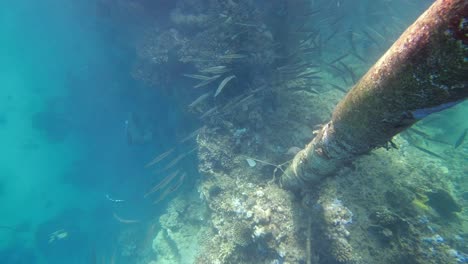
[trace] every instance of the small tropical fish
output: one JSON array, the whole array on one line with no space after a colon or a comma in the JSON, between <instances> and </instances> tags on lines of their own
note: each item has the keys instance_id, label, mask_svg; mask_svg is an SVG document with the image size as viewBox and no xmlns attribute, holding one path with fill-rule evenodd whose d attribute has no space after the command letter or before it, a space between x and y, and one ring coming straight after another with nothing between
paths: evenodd
<instances>
[{"instance_id":1,"label":"small tropical fish","mask_svg":"<svg viewBox=\"0 0 468 264\"><path fill-rule=\"evenodd\" d=\"M446 158L444 158L438 154L431 151L422 147L415 145L413 145L413 146L421 151L426 153L430 155L444 160Z\"/></svg>"},{"instance_id":2,"label":"small tropical fish","mask_svg":"<svg viewBox=\"0 0 468 264\"><path fill-rule=\"evenodd\" d=\"M159 198L152 203L156 204L159 203L161 201L165 198L170 194L174 192L183 184L186 173L183 173L179 178L179 180L172 186L171 186L164 190L164 192L160 194Z\"/></svg>"},{"instance_id":3,"label":"small tropical fish","mask_svg":"<svg viewBox=\"0 0 468 264\"><path fill-rule=\"evenodd\" d=\"M150 162L149 163L145 165L145 167L149 167L161 161L171 154L175 149L176 148L172 148L167 151L159 155Z\"/></svg>"},{"instance_id":4,"label":"small tropical fish","mask_svg":"<svg viewBox=\"0 0 468 264\"><path fill-rule=\"evenodd\" d=\"M337 58L328 63L329 64L334 64L336 62L340 61L346 57L350 55L350 53L345 53L344 55L340 56Z\"/></svg>"},{"instance_id":5,"label":"small tropical fish","mask_svg":"<svg viewBox=\"0 0 468 264\"><path fill-rule=\"evenodd\" d=\"M305 62L300 62L302 63L291 64L287 64L283 66L277 68L277 70L282 71L295 71L303 69L307 67L315 67L315 65L310 65Z\"/></svg>"},{"instance_id":6,"label":"small tropical fish","mask_svg":"<svg viewBox=\"0 0 468 264\"><path fill-rule=\"evenodd\" d=\"M305 43L313 38L317 35L317 32L310 32L312 33L308 34L308 36L302 40L299 44L300 45Z\"/></svg>"},{"instance_id":7,"label":"small tropical fish","mask_svg":"<svg viewBox=\"0 0 468 264\"><path fill-rule=\"evenodd\" d=\"M355 74L352 69L345 64L341 61L337 62L348 72L353 82L354 85L357 81L357 78Z\"/></svg>"},{"instance_id":8,"label":"small tropical fish","mask_svg":"<svg viewBox=\"0 0 468 264\"><path fill-rule=\"evenodd\" d=\"M373 33L373 35L377 36L381 41L385 41L386 39L383 35L379 33L380 32L376 30L372 27L368 25L367 27L366 25L366 27L369 32Z\"/></svg>"},{"instance_id":9,"label":"small tropical fish","mask_svg":"<svg viewBox=\"0 0 468 264\"><path fill-rule=\"evenodd\" d=\"M199 88L205 86L209 84L220 77L222 75L216 75L214 76L213 76L209 79L205 80L194 86L194 88Z\"/></svg>"},{"instance_id":10,"label":"small tropical fish","mask_svg":"<svg viewBox=\"0 0 468 264\"><path fill-rule=\"evenodd\" d=\"M203 119L209 116L210 116L216 112L218 108L219 107L215 106L211 108L204 113L198 118Z\"/></svg>"},{"instance_id":11,"label":"small tropical fish","mask_svg":"<svg viewBox=\"0 0 468 264\"><path fill-rule=\"evenodd\" d=\"M141 220L128 219L124 219L120 217L115 213L113 213L113 217L118 221L121 223L128 224L133 224L141 222L139 221Z\"/></svg>"},{"instance_id":12,"label":"small tropical fish","mask_svg":"<svg viewBox=\"0 0 468 264\"><path fill-rule=\"evenodd\" d=\"M242 59L247 57L247 55L241 54L228 54L224 55L221 55L217 58L222 59Z\"/></svg>"},{"instance_id":13,"label":"small tropical fish","mask_svg":"<svg viewBox=\"0 0 468 264\"><path fill-rule=\"evenodd\" d=\"M112 202L118 203L125 202L125 200L117 199L115 199L111 198L109 194L106 194L106 199Z\"/></svg>"},{"instance_id":14,"label":"small tropical fish","mask_svg":"<svg viewBox=\"0 0 468 264\"><path fill-rule=\"evenodd\" d=\"M236 22L232 24L234 24L244 26L251 27L255 27L259 28L260 26L254 24L242 23Z\"/></svg>"},{"instance_id":15,"label":"small tropical fish","mask_svg":"<svg viewBox=\"0 0 468 264\"><path fill-rule=\"evenodd\" d=\"M241 31L237 33L230 37L231 40L234 40L235 39L242 34L243 34L249 31L245 30L243 31Z\"/></svg>"},{"instance_id":16,"label":"small tropical fish","mask_svg":"<svg viewBox=\"0 0 468 264\"><path fill-rule=\"evenodd\" d=\"M308 9L306 13L302 14L299 15L302 16L306 17L313 16L317 14L323 10L321 9L317 8L309 11Z\"/></svg>"},{"instance_id":17,"label":"small tropical fish","mask_svg":"<svg viewBox=\"0 0 468 264\"><path fill-rule=\"evenodd\" d=\"M323 40L323 43L326 43L330 40L338 33L339 29L337 28L335 28L333 32L326 38Z\"/></svg>"},{"instance_id":18,"label":"small tropical fish","mask_svg":"<svg viewBox=\"0 0 468 264\"><path fill-rule=\"evenodd\" d=\"M428 134L422 131L417 129L413 126L414 127L411 127L407 130L410 131L426 139L428 139L431 137Z\"/></svg>"},{"instance_id":19,"label":"small tropical fish","mask_svg":"<svg viewBox=\"0 0 468 264\"><path fill-rule=\"evenodd\" d=\"M369 32L364 29L362 29L362 31L367 38L377 46L380 47L380 43L372 36L371 36Z\"/></svg>"},{"instance_id":20,"label":"small tropical fish","mask_svg":"<svg viewBox=\"0 0 468 264\"><path fill-rule=\"evenodd\" d=\"M318 94L316 95L320 94L317 90L313 88L310 88L306 90L306 92L313 93L314 94Z\"/></svg>"},{"instance_id":21,"label":"small tropical fish","mask_svg":"<svg viewBox=\"0 0 468 264\"><path fill-rule=\"evenodd\" d=\"M195 79L206 81L206 80L210 80L212 78L211 76L207 76L194 74L183 74L183 76Z\"/></svg>"},{"instance_id":22,"label":"small tropical fish","mask_svg":"<svg viewBox=\"0 0 468 264\"><path fill-rule=\"evenodd\" d=\"M231 75L227 77L219 84L219 85L215 93L214 97L216 97L223 89L228 82L237 77L235 75Z\"/></svg>"},{"instance_id":23,"label":"small tropical fish","mask_svg":"<svg viewBox=\"0 0 468 264\"><path fill-rule=\"evenodd\" d=\"M203 101L208 98L211 93L212 92L208 92L206 93L201 95L190 104L189 107L192 108L196 106Z\"/></svg>"},{"instance_id":24,"label":"small tropical fish","mask_svg":"<svg viewBox=\"0 0 468 264\"><path fill-rule=\"evenodd\" d=\"M332 83L329 83L332 87L336 89L345 93L347 93L347 92L344 88Z\"/></svg>"},{"instance_id":25,"label":"small tropical fish","mask_svg":"<svg viewBox=\"0 0 468 264\"><path fill-rule=\"evenodd\" d=\"M47 242L51 243L68 237L68 232L63 229L60 229L54 232L49 235L49 241Z\"/></svg>"},{"instance_id":26,"label":"small tropical fish","mask_svg":"<svg viewBox=\"0 0 468 264\"><path fill-rule=\"evenodd\" d=\"M149 196L151 194L165 187L169 183L178 175L179 171L180 170L176 170L176 171L172 173L167 176L157 184L149 191L144 195L145 198Z\"/></svg>"},{"instance_id":27,"label":"small tropical fish","mask_svg":"<svg viewBox=\"0 0 468 264\"><path fill-rule=\"evenodd\" d=\"M364 63L367 63L367 60L360 56L357 52L355 52L351 53L351 54Z\"/></svg>"},{"instance_id":28,"label":"small tropical fish","mask_svg":"<svg viewBox=\"0 0 468 264\"><path fill-rule=\"evenodd\" d=\"M320 70L313 69L309 68L306 69L306 70L296 75L296 77L301 77L313 75L321 72L320 71Z\"/></svg>"},{"instance_id":29,"label":"small tropical fish","mask_svg":"<svg viewBox=\"0 0 468 264\"><path fill-rule=\"evenodd\" d=\"M197 136L201 130L203 128L199 128L197 129L192 132L187 136L180 140L179 143L183 143Z\"/></svg>"},{"instance_id":30,"label":"small tropical fish","mask_svg":"<svg viewBox=\"0 0 468 264\"><path fill-rule=\"evenodd\" d=\"M458 138L455 142L454 147L455 149L459 147L465 140L466 136L468 132L468 128L465 128L461 135Z\"/></svg>"},{"instance_id":31,"label":"small tropical fish","mask_svg":"<svg viewBox=\"0 0 468 264\"><path fill-rule=\"evenodd\" d=\"M230 102L223 107L223 111L228 113L232 111L234 109L240 106L245 105L256 95L253 93L242 98L243 95L239 96L239 97L232 100L232 103Z\"/></svg>"},{"instance_id":32,"label":"small tropical fish","mask_svg":"<svg viewBox=\"0 0 468 264\"><path fill-rule=\"evenodd\" d=\"M217 74L224 73L230 70L230 69L225 66L221 65L222 66L215 66L207 68L200 70L200 72L204 73L208 73Z\"/></svg>"},{"instance_id":33,"label":"small tropical fish","mask_svg":"<svg viewBox=\"0 0 468 264\"><path fill-rule=\"evenodd\" d=\"M198 148L196 147L195 147L190 150L181 154L174 159L166 165L163 169L163 171L167 170L174 166L175 165L180 161L190 154L195 150Z\"/></svg>"}]
</instances>

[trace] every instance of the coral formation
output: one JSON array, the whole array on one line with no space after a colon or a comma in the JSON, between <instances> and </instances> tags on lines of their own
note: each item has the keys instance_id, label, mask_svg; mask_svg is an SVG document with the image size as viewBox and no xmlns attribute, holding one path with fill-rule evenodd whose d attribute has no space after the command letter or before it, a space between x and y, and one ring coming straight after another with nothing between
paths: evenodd
<instances>
[{"instance_id":1,"label":"coral formation","mask_svg":"<svg viewBox=\"0 0 468 264\"><path fill-rule=\"evenodd\" d=\"M156 252L156 260L152 260L156 263L192 263L199 250L199 245L210 238L210 227L205 225L208 215L205 205L196 197L194 192L186 196L179 196L172 200L168 206L167 213L162 215L159 219L161 228L154 239L152 244L154 252Z\"/></svg>"},{"instance_id":2,"label":"coral formation","mask_svg":"<svg viewBox=\"0 0 468 264\"><path fill-rule=\"evenodd\" d=\"M463 209L468 201L454 183L463 184L466 173L464 146L454 147L432 142L428 151L429 135L408 131L394 138L387 146L357 160L341 169L336 175L315 186L307 186L309 191L292 193L281 188L277 178L294 155L314 137L314 133L330 116L334 106L378 55L403 28L395 23L372 14L391 4L387 0L364 4L339 1L343 6L337 7L326 1L313 1L322 9L316 10L306 1L266 1L205 1L179 0L170 14L170 20L165 27L148 30L138 46L138 58L134 70L135 76L154 87L171 89L185 99L180 103L187 103L191 95L196 100L186 104L190 112L198 116L204 126L192 136L196 139L200 178L191 193L178 194L160 220L161 227L153 243L158 256L154 263L457 263L466 261L467 248L463 242L468 236L464 222L457 219L468 217ZM366 22L355 22L359 12L369 13ZM432 135L437 135L436 128L429 125L423 129ZM360 11L352 12L354 5L360 5Z\"/></svg>"}]
</instances>

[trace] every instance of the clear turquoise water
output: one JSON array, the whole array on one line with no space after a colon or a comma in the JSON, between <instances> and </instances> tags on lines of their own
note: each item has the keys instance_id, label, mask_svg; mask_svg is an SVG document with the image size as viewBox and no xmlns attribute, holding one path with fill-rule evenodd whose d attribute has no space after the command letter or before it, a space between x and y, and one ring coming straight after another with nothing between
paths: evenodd
<instances>
[{"instance_id":1,"label":"clear turquoise water","mask_svg":"<svg viewBox=\"0 0 468 264\"><path fill-rule=\"evenodd\" d=\"M110 24L99 16L100 10L90 1L55 0L35 1L20 0L14 1L0 0L0 147L0 263L91 263L96 259L111 259L117 247L124 226L115 219L114 214L126 219L134 219L150 224L165 206L155 206L142 197L150 183L149 172L143 165L156 154L173 146L178 134L173 132L184 126L176 117L180 115L169 99L159 100L160 96L156 91L149 91L131 78L130 69L134 55L124 40L128 33L123 26ZM468 126L466 115L468 107L466 103L422 122L420 126L436 139L453 145ZM155 123L157 140L145 145L128 145L125 133L125 124L130 112L145 113ZM51 241L51 235L57 231L67 234L67 238ZM138 229L136 237L144 238L146 234L155 235ZM106 195L126 202L116 203L107 199ZM466 143L457 150L466 153ZM466 183L459 192L466 192Z\"/></svg>"},{"instance_id":2,"label":"clear turquoise water","mask_svg":"<svg viewBox=\"0 0 468 264\"><path fill-rule=\"evenodd\" d=\"M0 257L3 263L88 263L96 256L111 256L121 225L112 217L114 213L124 218L148 221L159 209L143 199L148 172L142 167L153 155L171 143L171 135L159 135L163 140L142 146L128 145L125 136L125 122L130 112L157 112L170 102L153 104L157 95L149 93L139 96L130 91L142 88L131 80L129 66L132 51L117 42L111 32L118 35L114 28L97 18L97 8L89 1L67 1L57 0L35 1L12 1L2 0L0 7L0 149ZM50 235L59 229L67 233L66 239L49 242ZM106 199L106 195L126 202L116 203Z\"/></svg>"}]
</instances>

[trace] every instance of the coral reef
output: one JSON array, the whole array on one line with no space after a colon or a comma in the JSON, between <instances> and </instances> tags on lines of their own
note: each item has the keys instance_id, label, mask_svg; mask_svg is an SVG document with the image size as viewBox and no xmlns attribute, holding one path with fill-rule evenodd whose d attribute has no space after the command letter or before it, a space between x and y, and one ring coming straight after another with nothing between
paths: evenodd
<instances>
[{"instance_id":1,"label":"coral reef","mask_svg":"<svg viewBox=\"0 0 468 264\"><path fill-rule=\"evenodd\" d=\"M382 148L349 164L332 177L299 193L292 193L281 188L277 181L294 154L314 137L314 132L329 118L334 106L378 55L403 28L393 17L386 21L375 12L393 5L387 1L359 2L360 9L355 14L350 2L337 6L326 1L313 1L322 8L317 11L305 1L269 1L263 4L256 1L204 1L180 0L171 12L169 21L165 27L149 30L142 38L134 71L136 77L155 87L165 87L197 98L188 106L200 119L204 126L195 133L201 177L191 192L177 196L160 219L161 228L154 239L153 248L158 256L154 263L376 263L465 263L468 249L464 242L468 237L466 222L467 214L461 209L466 207L466 155L463 144L457 148L432 142L429 136L409 131L393 139L386 149ZM367 21L357 22L356 15L368 11ZM433 135L439 133L428 126L423 129ZM185 88L197 80L194 91Z\"/></svg>"},{"instance_id":2,"label":"coral reef","mask_svg":"<svg viewBox=\"0 0 468 264\"><path fill-rule=\"evenodd\" d=\"M173 199L169 204L166 214L163 214L159 219L161 229L159 231L153 241L152 247L157 257L153 262L156 264L161 263L192 263L199 250L199 245L210 237L210 228L206 223L208 216L208 212L204 204L196 197L196 193L192 192L186 196L180 195Z\"/></svg>"},{"instance_id":3,"label":"coral reef","mask_svg":"<svg viewBox=\"0 0 468 264\"><path fill-rule=\"evenodd\" d=\"M203 251L199 257L199 263L270 263L276 259L290 263L297 263L305 258L304 250L301 246L304 239L299 231L304 228L294 222L298 212L300 212L299 208L293 206L293 196L275 185L261 184L255 182L257 166L251 168L241 156L234 156L230 166L235 169L226 174L222 167L213 167L209 165L216 156L212 155L211 150L218 151L220 146L226 146L228 138L218 134L208 137L200 136L198 140L201 151L199 155L203 165L200 168L205 177L199 188L200 195L210 208L212 224L218 234L206 245L207 251ZM217 254L220 247L222 254ZM221 140L223 144L215 139Z\"/></svg>"}]
</instances>

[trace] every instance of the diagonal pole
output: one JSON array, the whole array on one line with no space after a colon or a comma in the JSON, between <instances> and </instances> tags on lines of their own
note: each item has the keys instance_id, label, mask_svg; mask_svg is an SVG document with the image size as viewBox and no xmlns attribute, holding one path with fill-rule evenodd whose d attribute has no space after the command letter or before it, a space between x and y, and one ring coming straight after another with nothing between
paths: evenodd
<instances>
[{"instance_id":1,"label":"diagonal pole","mask_svg":"<svg viewBox=\"0 0 468 264\"><path fill-rule=\"evenodd\" d=\"M335 109L331 119L305 148L297 154L281 178L281 184L286 188L297 189L308 183L316 183L321 179L334 173L346 163L376 148L384 146L396 135L427 115L455 105L468 97L468 0L438 0L417 19L370 69L348 93Z\"/></svg>"}]
</instances>

